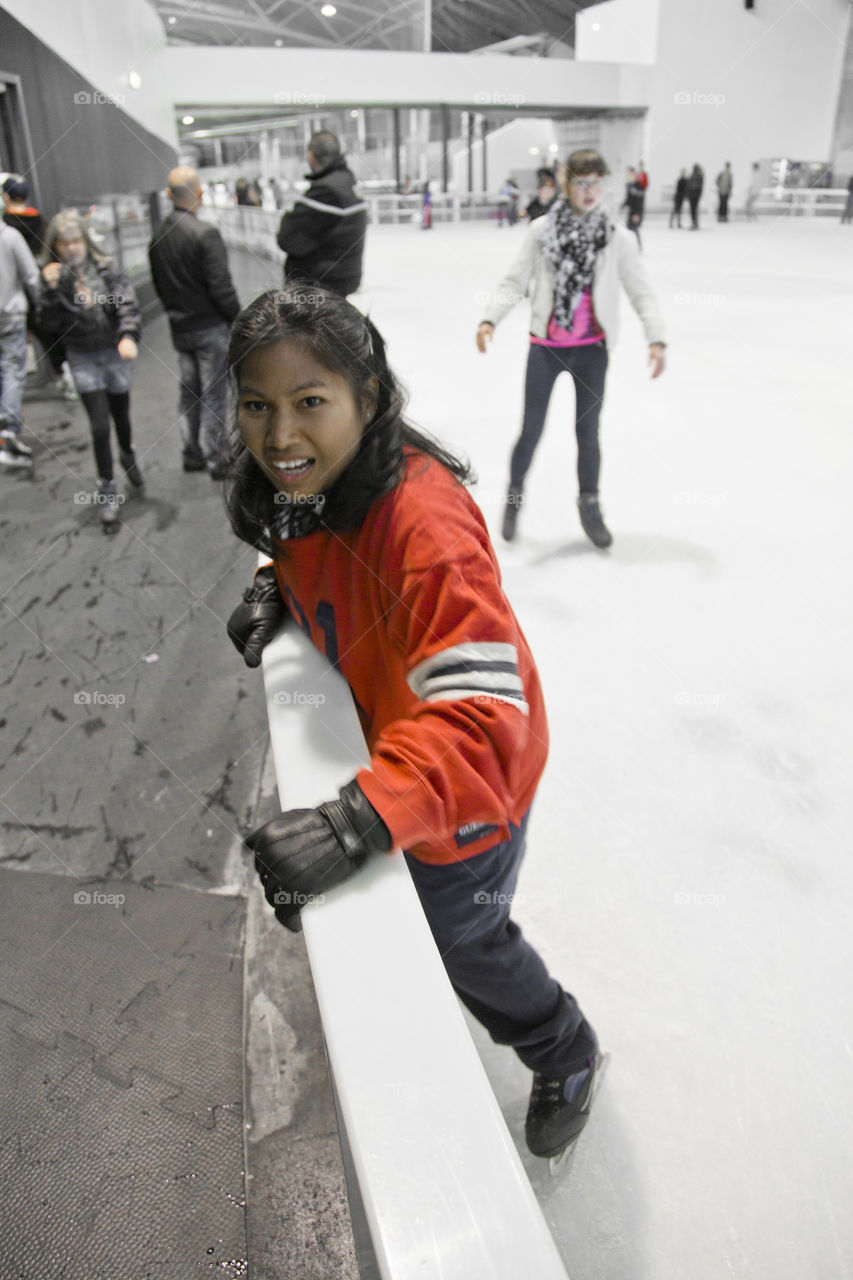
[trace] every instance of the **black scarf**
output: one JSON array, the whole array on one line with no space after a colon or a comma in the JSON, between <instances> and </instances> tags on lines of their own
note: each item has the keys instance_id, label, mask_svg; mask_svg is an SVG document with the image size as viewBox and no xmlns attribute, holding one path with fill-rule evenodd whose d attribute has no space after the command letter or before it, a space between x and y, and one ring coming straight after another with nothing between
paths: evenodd
<instances>
[{"instance_id":1,"label":"black scarf","mask_svg":"<svg viewBox=\"0 0 853 1280\"><path fill-rule=\"evenodd\" d=\"M609 216L601 204L582 215L575 212L568 200L560 199L550 208L541 241L544 254L557 272L554 294L554 318L561 329L570 330L576 309L584 291L592 288L595 258L610 238Z\"/></svg>"},{"instance_id":2,"label":"black scarf","mask_svg":"<svg viewBox=\"0 0 853 1280\"><path fill-rule=\"evenodd\" d=\"M276 504L280 509L273 519L270 527L273 536L282 541L290 539L306 537L323 527L323 514L326 497L325 493L310 496L311 500L302 502L292 500L288 494L279 492L275 496Z\"/></svg>"}]
</instances>

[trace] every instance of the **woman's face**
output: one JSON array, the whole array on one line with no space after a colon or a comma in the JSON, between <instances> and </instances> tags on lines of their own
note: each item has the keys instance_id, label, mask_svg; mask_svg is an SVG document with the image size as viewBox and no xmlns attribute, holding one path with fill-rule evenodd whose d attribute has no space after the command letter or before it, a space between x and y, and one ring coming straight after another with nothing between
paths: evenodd
<instances>
[{"instance_id":1,"label":"woman's face","mask_svg":"<svg viewBox=\"0 0 853 1280\"><path fill-rule=\"evenodd\" d=\"M82 235L76 234L67 239L57 238L54 247L57 256L62 263L71 266L80 265L86 258L86 244Z\"/></svg>"},{"instance_id":2,"label":"woman's face","mask_svg":"<svg viewBox=\"0 0 853 1280\"><path fill-rule=\"evenodd\" d=\"M376 379L370 379L364 403L359 402L346 378L322 365L307 345L288 339L257 348L240 366L237 414L237 425L245 445L278 491L303 502L329 488L356 456L365 426L375 409Z\"/></svg>"},{"instance_id":3,"label":"woman's face","mask_svg":"<svg viewBox=\"0 0 853 1280\"><path fill-rule=\"evenodd\" d=\"M570 203L575 212L581 214L588 213L599 204L603 194L603 179L598 175L593 174L578 178L570 178L568 182L568 195Z\"/></svg>"}]
</instances>

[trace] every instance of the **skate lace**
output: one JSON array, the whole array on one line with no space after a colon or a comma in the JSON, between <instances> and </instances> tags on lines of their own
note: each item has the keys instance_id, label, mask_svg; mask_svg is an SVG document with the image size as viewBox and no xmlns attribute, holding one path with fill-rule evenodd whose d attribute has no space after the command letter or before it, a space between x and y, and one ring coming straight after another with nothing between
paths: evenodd
<instances>
[{"instance_id":1,"label":"skate lace","mask_svg":"<svg viewBox=\"0 0 853 1280\"><path fill-rule=\"evenodd\" d=\"M564 1081L560 1078L549 1078L536 1075L534 1079L530 1104L532 1109L549 1108L560 1102Z\"/></svg>"}]
</instances>

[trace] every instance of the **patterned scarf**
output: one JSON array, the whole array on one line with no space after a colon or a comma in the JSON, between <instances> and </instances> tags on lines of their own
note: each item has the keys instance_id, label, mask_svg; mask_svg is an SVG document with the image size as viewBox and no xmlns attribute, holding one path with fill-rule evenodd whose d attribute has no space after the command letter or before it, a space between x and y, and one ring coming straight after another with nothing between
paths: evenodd
<instances>
[{"instance_id":1,"label":"patterned scarf","mask_svg":"<svg viewBox=\"0 0 853 1280\"><path fill-rule=\"evenodd\" d=\"M541 242L544 254L557 272L554 295L554 318L561 329L570 330L576 309L585 290L591 289L596 255L605 247L610 237L609 218L604 208L600 204L584 215L576 213L567 199L559 199L549 210Z\"/></svg>"}]
</instances>

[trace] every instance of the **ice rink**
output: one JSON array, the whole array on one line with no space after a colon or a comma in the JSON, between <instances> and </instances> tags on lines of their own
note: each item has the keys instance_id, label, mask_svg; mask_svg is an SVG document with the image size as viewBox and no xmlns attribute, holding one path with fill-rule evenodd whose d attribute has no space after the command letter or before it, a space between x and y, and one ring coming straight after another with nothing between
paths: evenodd
<instances>
[{"instance_id":1,"label":"ice rink","mask_svg":"<svg viewBox=\"0 0 853 1280\"><path fill-rule=\"evenodd\" d=\"M621 340L610 365L602 424L602 502L615 543L604 555L586 543L576 520L572 384L561 378L531 475L517 542L508 547L498 534L508 455L519 424L528 316L521 306L501 325L485 358L473 346L485 292L496 286L524 231L477 227L380 230L370 239L366 293L394 364L410 385L412 417L468 453L480 478L476 492L499 548L507 592L520 618L543 676L552 734L551 757L535 808L515 914L563 984L575 993L613 1059L569 1180L554 1183L531 1157L525 1159L574 1280L713 1280L728 1275L816 1280L853 1275L851 1226L853 873L850 852L851 585L849 376L853 330L853 229L833 222L769 220L677 231L654 219L643 231L645 259L667 319L668 366L661 380L648 381L642 330L625 302ZM505 1113L520 1143L530 1077L476 1029L475 1034Z\"/></svg>"},{"instance_id":2,"label":"ice rink","mask_svg":"<svg viewBox=\"0 0 853 1280\"><path fill-rule=\"evenodd\" d=\"M640 325L624 300L622 337L610 364L602 424L602 503L615 545L597 553L577 524L572 383L558 382L514 545L498 538L509 453L519 427L528 316L521 306L499 327L487 357L473 343L486 301L522 243L523 226L371 227L362 302L387 339L390 361L411 390L410 417L471 458L510 596L540 668L549 713L552 755L535 805L515 916L596 1027L611 1064L570 1173L557 1180L522 1148L530 1074L472 1023L475 1040L573 1280L828 1280L853 1276L853 1085L853 868L850 861L851 580L849 390L853 324L853 226L784 218L675 231L652 217L643 229L645 260L667 321L667 372L651 383ZM234 544L214 485L179 472L173 356L162 315L147 326L133 394L135 426L144 455L149 497L126 506L121 536L107 541L73 494L92 479L83 410L34 406L27 421L40 443L34 484L3 476L4 598L2 856L10 880L35 871L70 877L130 878L138 887L237 895L243 881L240 833L256 815L267 733L260 680L238 663L221 627L252 571L254 552ZM310 1126L284 1161L277 1147L264 1169L298 1169L300 1180L337 1155L337 1138L309 1112ZM275 1228L296 1237L273 1194L249 1208L249 1250ZM280 278L275 264L231 253L243 300ZM288 1029L294 1074L324 1081L321 1036L311 1050ZM172 953L139 955L138 983L168 985ZM323 1200L301 1238L315 1250L319 1233L346 1234ZM311 993L306 977L279 994L282 1023ZM85 933L69 929L47 950L58 971ZM121 692L119 708L78 705L80 688ZM98 1042L82 1009L66 1043Z\"/></svg>"}]
</instances>

